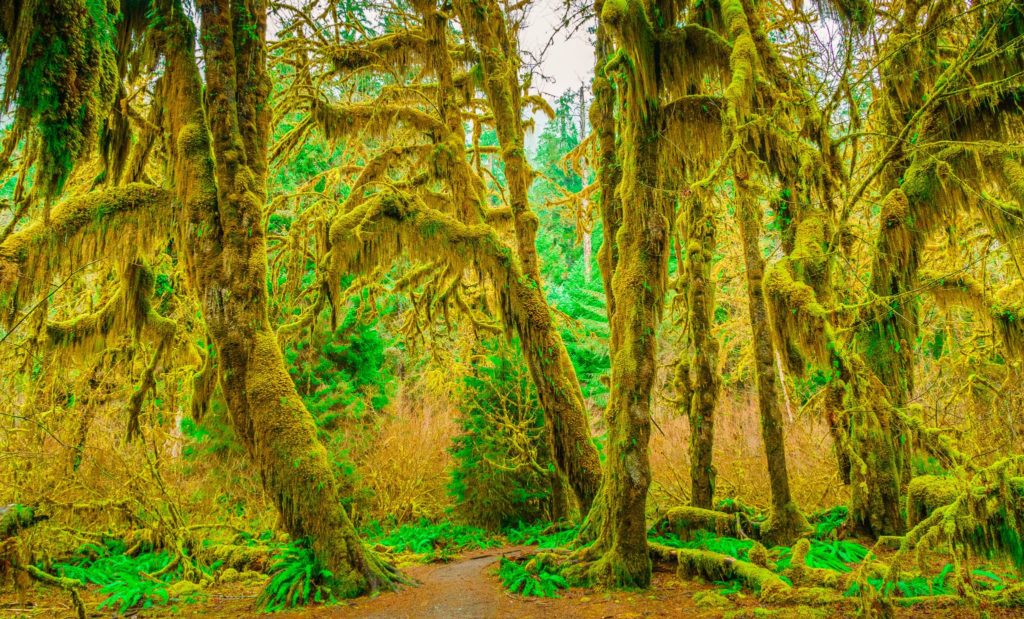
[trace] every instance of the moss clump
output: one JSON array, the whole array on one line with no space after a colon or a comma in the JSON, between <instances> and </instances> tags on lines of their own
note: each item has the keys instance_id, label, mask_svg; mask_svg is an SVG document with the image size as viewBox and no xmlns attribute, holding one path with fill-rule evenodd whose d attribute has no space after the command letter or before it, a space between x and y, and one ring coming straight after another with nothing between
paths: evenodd
<instances>
[{"instance_id":1,"label":"moss clump","mask_svg":"<svg viewBox=\"0 0 1024 619\"><path fill-rule=\"evenodd\" d=\"M740 515L727 513L695 507L679 507L669 510L655 528L660 531L673 533L681 540L692 540L698 531L707 531L718 535L735 536L740 532Z\"/></svg>"},{"instance_id":2,"label":"moss clump","mask_svg":"<svg viewBox=\"0 0 1024 619\"><path fill-rule=\"evenodd\" d=\"M715 591L700 591L693 595L694 604L699 608L704 609L722 609L731 607L732 603L727 597Z\"/></svg>"},{"instance_id":3,"label":"moss clump","mask_svg":"<svg viewBox=\"0 0 1024 619\"><path fill-rule=\"evenodd\" d=\"M908 527L912 527L926 518L936 509L954 502L960 493L960 487L954 478L929 475L914 477L908 485L906 503L907 523Z\"/></svg>"}]
</instances>

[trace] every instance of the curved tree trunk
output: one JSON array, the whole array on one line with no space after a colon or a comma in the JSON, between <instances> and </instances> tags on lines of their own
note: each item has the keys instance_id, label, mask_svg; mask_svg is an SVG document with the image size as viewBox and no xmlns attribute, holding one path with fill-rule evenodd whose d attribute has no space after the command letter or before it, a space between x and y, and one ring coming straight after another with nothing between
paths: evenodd
<instances>
[{"instance_id":1,"label":"curved tree trunk","mask_svg":"<svg viewBox=\"0 0 1024 619\"><path fill-rule=\"evenodd\" d=\"M268 320L266 276L266 241L262 215L265 187L270 83L265 67L266 5L260 0L203 0L197 4L201 15L209 117L202 104L203 87L194 56L194 31L178 0L164 0L160 6L168 67L162 83L166 106L165 125L169 136L171 179L185 216L182 234L193 286L200 297L232 425L260 474L265 488L277 508L287 531L296 539L309 538L318 557L335 576L335 590L339 596L352 596L389 587L394 575L363 547L342 505L341 490L331 468L326 451L286 369L275 333Z\"/></svg>"},{"instance_id":2,"label":"curved tree trunk","mask_svg":"<svg viewBox=\"0 0 1024 619\"><path fill-rule=\"evenodd\" d=\"M554 323L543 290L536 247L538 219L530 208L528 192L534 175L526 159L523 137L521 87L519 80L518 52L514 38L509 36L502 9L493 1L468 3L458 0L455 5L467 34L477 42L489 105L493 113L507 181L518 255L528 284L519 288L520 303L527 308L528 324L516 324L524 353L551 433L554 461L568 479L584 516L589 510L600 485L601 471L597 451L591 440L589 420L576 373L561 337Z\"/></svg>"}]
</instances>

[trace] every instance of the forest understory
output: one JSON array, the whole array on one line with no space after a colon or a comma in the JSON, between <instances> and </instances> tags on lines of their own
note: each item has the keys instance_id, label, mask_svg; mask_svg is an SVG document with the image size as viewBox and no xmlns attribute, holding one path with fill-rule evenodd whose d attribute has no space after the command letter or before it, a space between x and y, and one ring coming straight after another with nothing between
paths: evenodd
<instances>
[{"instance_id":1,"label":"forest understory","mask_svg":"<svg viewBox=\"0 0 1024 619\"><path fill-rule=\"evenodd\" d=\"M373 617L1016 617L1024 613L1024 5L1012 0L5 0L0 7L0 617L196 616ZM547 70L574 63L585 78L568 85L548 79ZM587 50L581 58L558 50L568 39Z\"/></svg>"}]
</instances>

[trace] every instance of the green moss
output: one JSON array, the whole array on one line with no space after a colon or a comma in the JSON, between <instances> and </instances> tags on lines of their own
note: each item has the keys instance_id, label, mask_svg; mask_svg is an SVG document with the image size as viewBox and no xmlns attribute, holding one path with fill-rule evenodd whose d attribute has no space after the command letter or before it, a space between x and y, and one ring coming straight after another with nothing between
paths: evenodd
<instances>
[{"instance_id":1,"label":"green moss","mask_svg":"<svg viewBox=\"0 0 1024 619\"><path fill-rule=\"evenodd\" d=\"M926 518L936 509L951 503L960 495L960 486L955 478L929 475L916 476L910 481L907 492L906 504L907 521L908 527L912 527Z\"/></svg>"},{"instance_id":2,"label":"green moss","mask_svg":"<svg viewBox=\"0 0 1024 619\"><path fill-rule=\"evenodd\" d=\"M17 98L19 110L32 115L40 145L40 159L36 174L36 185L44 197L52 198L58 195L76 163L93 145L100 125L109 110L116 92L117 68L113 45L114 15L108 12L106 0L55 0L39 7L26 22L32 29L24 62L17 73Z\"/></svg>"},{"instance_id":3,"label":"green moss","mask_svg":"<svg viewBox=\"0 0 1024 619\"><path fill-rule=\"evenodd\" d=\"M731 608L733 605L729 598L715 591L700 591L694 594L693 599L694 604L699 608L704 609L720 609Z\"/></svg>"},{"instance_id":4,"label":"green moss","mask_svg":"<svg viewBox=\"0 0 1024 619\"><path fill-rule=\"evenodd\" d=\"M783 595L791 587L772 571L749 562L736 559L730 556L699 550L681 549L676 552L678 563L677 572L681 578L689 579L697 576L709 582L737 580L766 598Z\"/></svg>"},{"instance_id":5,"label":"green moss","mask_svg":"<svg viewBox=\"0 0 1024 619\"><path fill-rule=\"evenodd\" d=\"M717 511L694 507L678 507L670 510L666 513L661 522L654 527L657 531L670 532L682 540L691 540L700 531L712 532L718 535L736 535L740 527L740 516Z\"/></svg>"}]
</instances>

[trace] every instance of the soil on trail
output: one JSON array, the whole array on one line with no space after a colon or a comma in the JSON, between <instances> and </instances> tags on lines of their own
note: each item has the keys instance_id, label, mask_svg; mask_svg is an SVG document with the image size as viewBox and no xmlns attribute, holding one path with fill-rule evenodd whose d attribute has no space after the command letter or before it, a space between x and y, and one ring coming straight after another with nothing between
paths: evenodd
<instances>
[{"instance_id":1,"label":"soil on trail","mask_svg":"<svg viewBox=\"0 0 1024 619\"><path fill-rule=\"evenodd\" d=\"M557 618L562 619L725 617L732 619L769 617L813 619L850 616L849 611L826 607L799 607L763 608L755 596L741 593L724 598L706 594L719 591L720 586L680 580L668 567L656 566L651 589L641 592L576 589L561 592L562 597L555 599L525 598L507 593L495 572L501 557L512 558L535 552L535 548L509 547L468 553L451 562L406 567L403 572L419 583L393 592L344 602L333 606L304 608L267 615L257 611L256 600L262 585L217 585L210 588L205 601L194 604L155 608L125 613L126 617L200 617L209 618L264 617L276 619L421 619ZM0 597L0 617L75 617L66 595L51 589L36 588L29 605L4 604L10 600ZM997 608L974 609L966 606L897 609L896 617L926 617L949 619L987 616L993 618L1020 617L1019 611ZM93 589L82 596L87 608L95 609L104 596ZM92 611L89 617L109 617L111 613ZM709 598L723 605L709 607Z\"/></svg>"},{"instance_id":2,"label":"soil on trail","mask_svg":"<svg viewBox=\"0 0 1024 619\"><path fill-rule=\"evenodd\" d=\"M673 572L655 572L652 589L642 592L609 592L580 589L562 591L560 598L526 598L508 593L503 587L497 575L497 565L502 557L513 558L536 552L536 547L507 547L466 553L452 562L409 566L402 572L416 581L417 585L402 587L399 591L350 601L335 606L282 613L274 616L293 618L356 619L450 619L545 618L549 617L590 619L656 617L723 617L722 609L699 608L692 599L695 593L706 590L717 591L718 587L679 581ZM730 608L735 611L747 606L751 611L758 606L755 599L746 597Z\"/></svg>"},{"instance_id":3,"label":"soil on trail","mask_svg":"<svg viewBox=\"0 0 1024 619\"><path fill-rule=\"evenodd\" d=\"M398 592L355 601L344 607L334 607L330 616L375 619L410 617L429 619L446 619L454 617L473 617L486 618L508 616L515 613L514 604L491 573L502 557L513 558L522 555L522 549L509 549L482 551L464 556L453 562L411 567L404 573L418 582L418 586L405 587Z\"/></svg>"}]
</instances>

